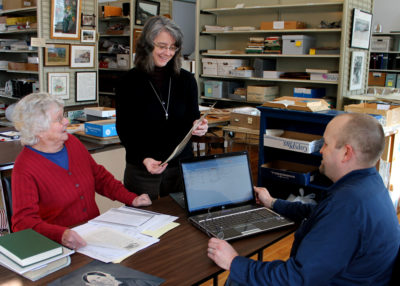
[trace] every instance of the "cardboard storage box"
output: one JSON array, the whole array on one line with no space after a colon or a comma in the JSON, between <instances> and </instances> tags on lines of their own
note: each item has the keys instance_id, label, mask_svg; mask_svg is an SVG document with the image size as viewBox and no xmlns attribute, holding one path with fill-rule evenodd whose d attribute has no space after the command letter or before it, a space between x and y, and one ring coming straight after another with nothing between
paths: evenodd
<instances>
[{"instance_id":1,"label":"cardboard storage box","mask_svg":"<svg viewBox=\"0 0 400 286\"><path fill-rule=\"evenodd\" d=\"M8 69L11 70L29 71L38 71L38 64L26 63L8 62Z\"/></svg>"},{"instance_id":2,"label":"cardboard storage box","mask_svg":"<svg viewBox=\"0 0 400 286\"><path fill-rule=\"evenodd\" d=\"M254 71L255 69L254 75L255 77L259 77L262 78L263 76L263 72L265 71L272 70L276 70L276 59L265 59L255 58L253 63Z\"/></svg>"},{"instance_id":3,"label":"cardboard storage box","mask_svg":"<svg viewBox=\"0 0 400 286\"><path fill-rule=\"evenodd\" d=\"M265 70L267 71L263 71L263 78L278 79L279 79L282 74L284 74L284 72L282 71L273 71Z\"/></svg>"},{"instance_id":4,"label":"cardboard storage box","mask_svg":"<svg viewBox=\"0 0 400 286\"><path fill-rule=\"evenodd\" d=\"M229 94L233 93L236 88L240 87L240 84L236 82L228 81L204 81L204 95L208 97L221 98L227 98Z\"/></svg>"},{"instance_id":5,"label":"cardboard storage box","mask_svg":"<svg viewBox=\"0 0 400 286\"><path fill-rule=\"evenodd\" d=\"M334 81L332 82L338 81L339 77L339 73L310 73L310 80L321 81Z\"/></svg>"},{"instance_id":6,"label":"cardboard storage box","mask_svg":"<svg viewBox=\"0 0 400 286\"><path fill-rule=\"evenodd\" d=\"M315 38L307 35L283 35L282 38L283 45L282 54L309 54L310 47L311 48L315 48Z\"/></svg>"},{"instance_id":7,"label":"cardboard storage box","mask_svg":"<svg viewBox=\"0 0 400 286\"><path fill-rule=\"evenodd\" d=\"M387 87L394 87L392 88L396 87L397 74L393 73L388 73L386 74L385 85Z\"/></svg>"},{"instance_id":8,"label":"cardboard storage box","mask_svg":"<svg viewBox=\"0 0 400 286\"><path fill-rule=\"evenodd\" d=\"M265 30L284 29L302 29L306 28L306 24L304 22L296 21L273 21L271 22L261 22L260 29L261 30Z\"/></svg>"},{"instance_id":9,"label":"cardboard storage box","mask_svg":"<svg viewBox=\"0 0 400 286\"><path fill-rule=\"evenodd\" d=\"M368 81L368 85L371 86L385 86L386 80L386 73L382 72L369 72Z\"/></svg>"},{"instance_id":10,"label":"cardboard storage box","mask_svg":"<svg viewBox=\"0 0 400 286\"><path fill-rule=\"evenodd\" d=\"M122 9L121 7L111 6L103 6L104 10L104 17L118 16L122 16Z\"/></svg>"},{"instance_id":11,"label":"cardboard storage box","mask_svg":"<svg viewBox=\"0 0 400 286\"><path fill-rule=\"evenodd\" d=\"M88 107L84 108L84 113L90 115L101 117L108 117L115 116L116 113L115 108L105 107Z\"/></svg>"},{"instance_id":12,"label":"cardboard storage box","mask_svg":"<svg viewBox=\"0 0 400 286\"><path fill-rule=\"evenodd\" d=\"M230 76L241 77L253 77L254 75L254 70L240 70L234 69L229 71L230 75Z\"/></svg>"},{"instance_id":13,"label":"cardboard storage box","mask_svg":"<svg viewBox=\"0 0 400 286\"><path fill-rule=\"evenodd\" d=\"M32 7L36 6L36 0L3 0L3 10L7 10L25 8Z\"/></svg>"},{"instance_id":14,"label":"cardboard storage box","mask_svg":"<svg viewBox=\"0 0 400 286\"><path fill-rule=\"evenodd\" d=\"M202 66L203 74L208 75L218 75L218 65L217 67L218 60L213 58L202 58Z\"/></svg>"},{"instance_id":15,"label":"cardboard storage box","mask_svg":"<svg viewBox=\"0 0 400 286\"><path fill-rule=\"evenodd\" d=\"M305 186L312 182L316 173L318 173L318 167L316 166L308 165L286 161L276 160L277 161L272 161L262 165L261 170L263 176L273 179L282 180L299 184Z\"/></svg>"},{"instance_id":16,"label":"cardboard storage box","mask_svg":"<svg viewBox=\"0 0 400 286\"><path fill-rule=\"evenodd\" d=\"M272 101L265 102L262 106L277 108L294 110L312 112L320 111L325 110L330 110L327 100L315 98L313 99L301 97L294 97L284 96L275 99Z\"/></svg>"},{"instance_id":17,"label":"cardboard storage box","mask_svg":"<svg viewBox=\"0 0 400 286\"><path fill-rule=\"evenodd\" d=\"M102 120L86 122L84 124L85 134L94 136L99 137L106 137L117 136L117 133L115 123L115 119L110 119L112 120Z\"/></svg>"},{"instance_id":18,"label":"cardboard storage box","mask_svg":"<svg viewBox=\"0 0 400 286\"><path fill-rule=\"evenodd\" d=\"M322 136L305 133L296 132L290 131L284 131L280 136L264 135L264 146L272 147L287 150L304 153L313 153L319 151L323 144L323 140Z\"/></svg>"},{"instance_id":19,"label":"cardboard storage box","mask_svg":"<svg viewBox=\"0 0 400 286\"><path fill-rule=\"evenodd\" d=\"M219 76L223 76L230 75L230 71L236 69L237 67L249 65L247 60L239 59L218 59L217 64L217 73Z\"/></svg>"},{"instance_id":20,"label":"cardboard storage box","mask_svg":"<svg viewBox=\"0 0 400 286\"><path fill-rule=\"evenodd\" d=\"M240 108L236 108L231 111L230 125L240 127L256 130L259 130L260 122L260 112L256 108L248 107L244 107Z\"/></svg>"},{"instance_id":21,"label":"cardboard storage box","mask_svg":"<svg viewBox=\"0 0 400 286\"><path fill-rule=\"evenodd\" d=\"M258 102L262 103L266 101L272 100L277 96L279 95L279 86L248 86L247 89L247 100L250 102Z\"/></svg>"},{"instance_id":22,"label":"cardboard storage box","mask_svg":"<svg viewBox=\"0 0 400 286\"><path fill-rule=\"evenodd\" d=\"M379 36L373 36L371 40L371 51L376 52L387 52L392 50L393 46L393 41L391 37Z\"/></svg>"},{"instance_id":23,"label":"cardboard storage box","mask_svg":"<svg viewBox=\"0 0 400 286\"><path fill-rule=\"evenodd\" d=\"M321 98L325 96L326 92L325 88L319 88L299 87L295 87L294 89L293 96L295 97L314 98Z\"/></svg>"},{"instance_id":24,"label":"cardboard storage box","mask_svg":"<svg viewBox=\"0 0 400 286\"><path fill-rule=\"evenodd\" d=\"M384 117L384 121L386 126L388 126L400 124L400 106L384 104L370 103L362 103L358 104L345 105L344 110L348 112L365 113L375 115L380 115Z\"/></svg>"}]
</instances>

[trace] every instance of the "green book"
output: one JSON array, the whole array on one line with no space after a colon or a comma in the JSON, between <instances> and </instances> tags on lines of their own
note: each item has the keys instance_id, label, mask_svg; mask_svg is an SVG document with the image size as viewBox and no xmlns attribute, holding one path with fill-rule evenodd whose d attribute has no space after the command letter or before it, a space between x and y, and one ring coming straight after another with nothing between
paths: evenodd
<instances>
[{"instance_id":1,"label":"green book","mask_svg":"<svg viewBox=\"0 0 400 286\"><path fill-rule=\"evenodd\" d=\"M28 229L13 233L0 237L0 252L22 266L26 266L60 254L62 253L62 246L57 243L38 233L31 229Z\"/></svg>"}]
</instances>

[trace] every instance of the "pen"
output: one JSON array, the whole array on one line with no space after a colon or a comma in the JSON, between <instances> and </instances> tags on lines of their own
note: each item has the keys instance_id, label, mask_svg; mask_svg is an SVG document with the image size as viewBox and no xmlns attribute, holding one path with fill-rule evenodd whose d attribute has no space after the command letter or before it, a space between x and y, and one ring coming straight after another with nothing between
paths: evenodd
<instances>
[{"instance_id":1,"label":"pen","mask_svg":"<svg viewBox=\"0 0 400 286\"><path fill-rule=\"evenodd\" d=\"M2 137L10 138L11 139L15 139L13 140L18 139L20 138L20 135L8 135L0 133L1 138Z\"/></svg>"}]
</instances>

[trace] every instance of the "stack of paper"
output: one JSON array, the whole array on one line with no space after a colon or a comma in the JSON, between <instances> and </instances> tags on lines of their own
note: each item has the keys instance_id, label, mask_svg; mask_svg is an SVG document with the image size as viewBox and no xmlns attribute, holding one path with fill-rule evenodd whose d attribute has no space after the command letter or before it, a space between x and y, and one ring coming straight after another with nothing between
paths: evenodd
<instances>
[{"instance_id":1,"label":"stack of paper","mask_svg":"<svg viewBox=\"0 0 400 286\"><path fill-rule=\"evenodd\" d=\"M44 276L69 265L70 263L70 256L74 251L64 247L53 241L30 229L27 229L22 231L6 235L7 236L0 237L0 264L9 269L33 281L35 281Z\"/></svg>"},{"instance_id":2,"label":"stack of paper","mask_svg":"<svg viewBox=\"0 0 400 286\"><path fill-rule=\"evenodd\" d=\"M98 260L105 262L119 262L131 255L159 241L159 237L164 233L177 226L179 224L173 223L178 217L156 213L134 208L124 206L119 208L113 208L85 224L74 228L87 242L87 246L79 249L78 252Z\"/></svg>"},{"instance_id":3,"label":"stack of paper","mask_svg":"<svg viewBox=\"0 0 400 286\"><path fill-rule=\"evenodd\" d=\"M204 31L207 32L221 32L232 31L232 26L221 26L205 25L204 27Z\"/></svg>"}]
</instances>

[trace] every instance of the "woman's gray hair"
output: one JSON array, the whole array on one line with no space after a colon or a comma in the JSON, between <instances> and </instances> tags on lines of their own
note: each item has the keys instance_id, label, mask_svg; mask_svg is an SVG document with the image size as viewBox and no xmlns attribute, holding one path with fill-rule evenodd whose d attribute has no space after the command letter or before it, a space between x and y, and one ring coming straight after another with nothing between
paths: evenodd
<instances>
[{"instance_id":1,"label":"woman's gray hair","mask_svg":"<svg viewBox=\"0 0 400 286\"><path fill-rule=\"evenodd\" d=\"M164 31L168 33L176 40L174 45L178 48L173 57L168 64L176 74L180 74L181 64L181 49L183 41L183 34L181 30L178 25L174 23L171 19L161 16L155 16L148 19L145 24L141 35L138 40L136 48L135 64L137 68L147 73L153 73L155 64L152 54L154 47L154 39L158 36L160 32Z\"/></svg>"},{"instance_id":2,"label":"woman's gray hair","mask_svg":"<svg viewBox=\"0 0 400 286\"><path fill-rule=\"evenodd\" d=\"M37 144L39 139L38 139L37 135L41 132L48 130L50 126L51 120L49 112L52 106L55 106L61 109L65 106L63 100L53 95L46 93L31 93L20 100L14 108L12 116L14 127L20 132L21 140L21 144L31 146Z\"/></svg>"}]
</instances>

